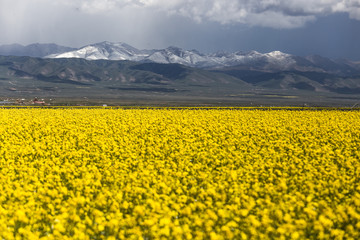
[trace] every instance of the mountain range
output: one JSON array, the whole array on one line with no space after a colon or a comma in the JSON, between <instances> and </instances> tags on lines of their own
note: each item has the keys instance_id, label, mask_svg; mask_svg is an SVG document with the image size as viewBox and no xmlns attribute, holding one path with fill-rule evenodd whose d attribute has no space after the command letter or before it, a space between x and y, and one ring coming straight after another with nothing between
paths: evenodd
<instances>
[{"instance_id":1,"label":"mountain range","mask_svg":"<svg viewBox=\"0 0 360 240\"><path fill-rule=\"evenodd\" d=\"M262 54L255 51L247 53L240 52L228 53L222 52L211 54L203 54L195 50L184 50L180 48L172 46L165 49L149 50L140 50L124 43L117 43L104 42L90 45L71 51L60 53L55 53L44 57L49 58L81 58L89 60L125 60L141 62L171 63L175 63L198 68L217 68L227 66L232 66L240 64L257 62L260 61L268 61L284 67L294 64L294 62L290 55L277 51L265 54Z\"/></svg>"},{"instance_id":2,"label":"mountain range","mask_svg":"<svg viewBox=\"0 0 360 240\"><path fill-rule=\"evenodd\" d=\"M140 50L124 43L103 42L85 46L77 49L50 44L33 44L28 46L14 45L0 45L0 94L4 96L33 95L64 97L82 97L144 99L150 99L159 98L166 102L172 99L176 101L183 99L207 102L216 101L237 103L244 102L273 103L271 104L288 103L301 104L308 102L331 105L338 104L353 104L360 100L360 63L343 59L335 60L319 56L300 57L276 51L268 53L261 53L254 51L245 53L241 52L203 54L195 50L186 50L176 47L169 47L165 49Z\"/></svg>"},{"instance_id":3,"label":"mountain range","mask_svg":"<svg viewBox=\"0 0 360 240\"><path fill-rule=\"evenodd\" d=\"M254 68L271 71L292 71L296 70L303 71L328 72L345 76L359 74L360 70L360 62L354 62L343 59L333 60L319 56L300 57L277 51L266 53L260 53L256 51L246 52L220 52L208 54L203 54L195 50L184 50L180 48L172 46L164 49L140 50L125 43L114 43L104 42L92 44L79 48L73 48L61 46L54 44L33 44L26 46L16 44L0 46L0 55L9 56L25 56L45 58L80 58L88 60L125 60L138 62L173 63L180 64L192 67L208 69L213 69L236 66L243 66L248 69Z\"/></svg>"}]
</instances>

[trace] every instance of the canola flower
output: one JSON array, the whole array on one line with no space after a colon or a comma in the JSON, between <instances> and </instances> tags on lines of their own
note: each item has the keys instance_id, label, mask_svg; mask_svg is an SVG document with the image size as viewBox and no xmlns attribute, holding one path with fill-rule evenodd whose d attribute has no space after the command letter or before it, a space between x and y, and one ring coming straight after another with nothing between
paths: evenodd
<instances>
[{"instance_id":1,"label":"canola flower","mask_svg":"<svg viewBox=\"0 0 360 240\"><path fill-rule=\"evenodd\" d=\"M221 110L109 109L0 109L0 239L360 239L360 111L293 111Z\"/></svg>"}]
</instances>

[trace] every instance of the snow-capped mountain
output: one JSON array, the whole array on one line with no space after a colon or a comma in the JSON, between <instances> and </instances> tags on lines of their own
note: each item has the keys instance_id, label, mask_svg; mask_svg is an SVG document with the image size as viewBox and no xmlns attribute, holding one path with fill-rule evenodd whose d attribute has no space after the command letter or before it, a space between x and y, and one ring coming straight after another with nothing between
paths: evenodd
<instances>
[{"instance_id":1,"label":"snow-capped mountain","mask_svg":"<svg viewBox=\"0 0 360 240\"><path fill-rule=\"evenodd\" d=\"M201 67L202 65L206 66L211 65L211 59L207 56L200 53L195 50L184 50L180 48L172 46L162 50L155 50L148 56L143 60L159 63L176 63L184 65L191 66Z\"/></svg>"},{"instance_id":2,"label":"snow-capped mountain","mask_svg":"<svg viewBox=\"0 0 360 240\"><path fill-rule=\"evenodd\" d=\"M140 50L125 43L114 43L106 42L91 44L77 49L60 46L55 44L33 44L26 46L16 44L0 46L0 55L25 56L48 58L80 58L90 60L124 60L147 63L148 62L168 64L169 63L175 63L192 67L210 69L233 68L247 70L255 70L271 72L284 71L299 71L328 72L343 76L349 76L358 74L360 70L360 63L343 60L333 60L319 56L300 57L277 51L266 53L260 53L256 51L244 52L220 52L208 54L203 54L195 50L186 50L176 47L169 47L165 49Z\"/></svg>"},{"instance_id":3,"label":"snow-capped mountain","mask_svg":"<svg viewBox=\"0 0 360 240\"><path fill-rule=\"evenodd\" d=\"M59 54L53 54L46 57L49 58L83 58L89 60L125 60L145 62L168 63L175 63L193 67L199 67L203 68L232 66L241 64L267 62L282 68L296 64L291 55L277 51L263 54L255 51L252 51L248 53L237 52L233 53L226 53L202 54L195 50L186 50L176 47L169 47L165 49L153 50L140 50L124 43L119 43L101 42L103 43L92 44L73 51L66 52Z\"/></svg>"},{"instance_id":4,"label":"snow-capped mountain","mask_svg":"<svg viewBox=\"0 0 360 240\"><path fill-rule=\"evenodd\" d=\"M98 43L86 46L76 50L62 53L60 54L53 54L46 57L49 58L83 58L89 60L98 60L102 59L107 60L123 60L140 61L149 55L144 51L139 50L127 44L123 43L119 43L101 42L103 43Z\"/></svg>"},{"instance_id":5,"label":"snow-capped mountain","mask_svg":"<svg viewBox=\"0 0 360 240\"><path fill-rule=\"evenodd\" d=\"M274 67L281 68L287 68L291 67L296 64L296 61L294 60L292 55L280 52L281 51L275 51L268 53L263 54L256 51L252 51L247 53L242 52L226 53L222 52L209 55L209 56L217 65L222 67L227 66L244 65L265 65L269 64Z\"/></svg>"}]
</instances>

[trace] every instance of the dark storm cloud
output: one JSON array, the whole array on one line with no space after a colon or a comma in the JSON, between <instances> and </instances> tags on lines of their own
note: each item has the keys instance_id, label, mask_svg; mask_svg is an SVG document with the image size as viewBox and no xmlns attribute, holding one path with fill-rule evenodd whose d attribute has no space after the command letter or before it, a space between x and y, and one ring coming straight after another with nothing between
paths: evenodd
<instances>
[{"instance_id":1,"label":"dark storm cloud","mask_svg":"<svg viewBox=\"0 0 360 240\"><path fill-rule=\"evenodd\" d=\"M320 0L316 1L310 0L218 0L124 0L88 0L86 1L70 1L66 3L75 6L83 11L91 13L105 11L109 11L116 8L127 8L128 10L145 9L152 11L161 11L170 14L175 14L191 18L198 22L203 21L209 21L218 22L223 24L236 23L240 23L257 26L262 26L276 28L289 28L300 27L310 21L315 20L317 16L341 12L348 13L351 18L360 20L360 5L358 0Z\"/></svg>"},{"instance_id":2,"label":"dark storm cloud","mask_svg":"<svg viewBox=\"0 0 360 240\"><path fill-rule=\"evenodd\" d=\"M0 29L8 35L20 36L26 32L38 28L48 28L52 25L59 27L60 24L69 25L71 30L71 23L76 26L78 22L86 21L91 18L98 18L99 25L111 20L121 30L128 32L129 25L137 24L141 27L142 23L147 27L158 22L158 17L162 16L164 20L175 15L189 18L199 23L208 21L223 24L242 24L250 26L260 26L281 29L288 29L301 27L308 23L316 20L318 16L328 15L334 13L347 13L351 18L360 20L360 0L320 0L316 1L308 0L194 0L72 0L0 0Z\"/></svg>"}]
</instances>

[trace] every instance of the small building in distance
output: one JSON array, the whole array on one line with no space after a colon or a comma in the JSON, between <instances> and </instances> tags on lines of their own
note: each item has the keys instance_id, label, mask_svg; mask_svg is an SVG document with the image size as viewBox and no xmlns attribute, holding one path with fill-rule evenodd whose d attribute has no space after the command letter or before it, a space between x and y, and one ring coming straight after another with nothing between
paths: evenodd
<instances>
[{"instance_id":1,"label":"small building in distance","mask_svg":"<svg viewBox=\"0 0 360 240\"><path fill-rule=\"evenodd\" d=\"M43 100L45 99L38 100L37 98L34 98L33 102L32 100L32 104L41 105L47 105L45 101Z\"/></svg>"}]
</instances>

